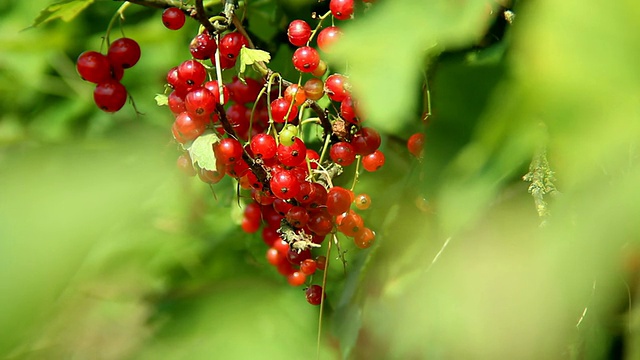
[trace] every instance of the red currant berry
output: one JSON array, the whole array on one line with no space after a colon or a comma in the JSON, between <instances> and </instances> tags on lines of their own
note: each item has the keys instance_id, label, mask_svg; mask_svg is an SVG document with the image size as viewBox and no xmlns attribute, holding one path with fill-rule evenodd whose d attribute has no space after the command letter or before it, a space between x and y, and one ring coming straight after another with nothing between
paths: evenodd
<instances>
[{"instance_id":1,"label":"red currant berry","mask_svg":"<svg viewBox=\"0 0 640 360\"><path fill-rule=\"evenodd\" d=\"M363 127L354 134L351 143L357 155L368 155L372 153L379 148L381 142L381 138L379 134L375 129L368 127Z\"/></svg>"},{"instance_id":2,"label":"red currant berry","mask_svg":"<svg viewBox=\"0 0 640 360\"><path fill-rule=\"evenodd\" d=\"M374 172L380 169L384 165L385 161L385 157L383 153L379 150L375 150L372 154L367 155L362 158L362 164L365 170L370 172Z\"/></svg>"},{"instance_id":3,"label":"red currant berry","mask_svg":"<svg viewBox=\"0 0 640 360\"><path fill-rule=\"evenodd\" d=\"M273 136L266 134L262 133L256 135L252 137L250 144L251 150L257 158L266 159L272 158L276 155L277 147L276 142Z\"/></svg>"},{"instance_id":4,"label":"red currant berry","mask_svg":"<svg viewBox=\"0 0 640 360\"><path fill-rule=\"evenodd\" d=\"M311 259L304 259L300 264L300 271L304 273L306 275L313 275L315 272L317 268L317 264L315 260Z\"/></svg>"},{"instance_id":5,"label":"red currant berry","mask_svg":"<svg viewBox=\"0 0 640 360\"><path fill-rule=\"evenodd\" d=\"M199 62L195 60L187 60L179 65L177 71L178 83L188 88L193 88L193 87L202 85L206 78L207 74L206 68Z\"/></svg>"},{"instance_id":6,"label":"red currant berry","mask_svg":"<svg viewBox=\"0 0 640 360\"><path fill-rule=\"evenodd\" d=\"M354 7L354 0L330 0L329 7L333 16L337 19L342 20L346 20L350 18L353 13Z\"/></svg>"},{"instance_id":7,"label":"red currant berry","mask_svg":"<svg viewBox=\"0 0 640 360\"><path fill-rule=\"evenodd\" d=\"M278 229L277 227L265 226L262 231L262 238L265 244L269 246L273 246L274 243L280 236L278 232L279 227Z\"/></svg>"},{"instance_id":8,"label":"red currant berry","mask_svg":"<svg viewBox=\"0 0 640 360\"><path fill-rule=\"evenodd\" d=\"M327 197L326 208L329 214L336 216L341 214L349 210L351 203L351 198L350 191L346 189L339 186L334 186L328 190Z\"/></svg>"},{"instance_id":9,"label":"red currant berry","mask_svg":"<svg viewBox=\"0 0 640 360\"><path fill-rule=\"evenodd\" d=\"M280 237L279 238L275 240L272 247L274 248L285 257L288 253L289 249L289 244L284 240Z\"/></svg>"},{"instance_id":10,"label":"red currant berry","mask_svg":"<svg viewBox=\"0 0 640 360\"><path fill-rule=\"evenodd\" d=\"M247 112L251 110L240 104L232 104L227 110L226 114L229 122L234 129L236 133L241 139L246 140L248 137L248 132L250 124L249 118L247 116Z\"/></svg>"},{"instance_id":11,"label":"red currant berry","mask_svg":"<svg viewBox=\"0 0 640 360\"><path fill-rule=\"evenodd\" d=\"M308 249L300 251L295 249L289 248L288 252L287 253L287 259L291 264L296 265L300 265L300 263L306 259L310 259L311 257L311 251Z\"/></svg>"},{"instance_id":12,"label":"red currant berry","mask_svg":"<svg viewBox=\"0 0 640 360\"><path fill-rule=\"evenodd\" d=\"M300 165L305 161L306 155L306 147L303 141L296 137L294 141L290 146L286 146L282 144L279 145L277 149L277 157L281 164L287 166L294 167Z\"/></svg>"},{"instance_id":13,"label":"red currant berry","mask_svg":"<svg viewBox=\"0 0 640 360\"><path fill-rule=\"evenodd\" d=\"M327 191L325 187L318 183L310 183L313 188L310 194L310 198L306 206L308 208L317 208L325 205L327 198Z\"/></svg>"},{"instance_id":14,"label":"red currant berry","mask_svg":"<svg viewBox=\"0 0 640 360\"><path fill-rule=\"evenodd\" d=\"M207 31L201 33L194 37L190 43L189 48L191 54L193 58L200 60L206 60L211 58L215 53L217 46L215 40L211 37Z\"/></svg>"},{"instance_id":15,"label":"red currant berry","mask_svg":"<svg viewBox=\"0 0 640 360\"><path fill-rule=\"evenodd\" d=\"M257 222L255 219L251 219L246 217L243 217L241 222L241 226L242 230L246 233L254 233L258 231L260 227L261 224L259 220Z\"/></svg>"},{"instance_id":16,"label":"red currant berry","mask_svg":"<svg viewBox=\"0 0 640 360\"><path fill-rule=\"evenodd\" d=\"M303 72L309 73L315 70L318 66L320 59L318 52L313 48L308 46L304 46L299 48L295 51L293 55L292 60L294 66L298 71Z\"/></svg>"},{"instance_id":17,"label":"red currant berry","mask_svg":"<svg viewBox=\"0 0 640 360\"><path fill-rule=\"evenodd\" d=\"M355 245L360 248L363 249L367 248L371 246L375 238L375 233L371 230L370 229L365 227L355 234L354 239Z\"/></svg>"},{"instance_id":18,"label":"red currant berry","mask_svg":"<svg viewBox=\"0 0 640 360\"><path fill-rule=\"evenodd\" d=\"M250 78L245 78L245 83L236 77L234 77L232 82L227 85L229 93L231 99L237 103L242 104L250 103L255 101L261 90L263 86L257 80Z\"/></svg>"},{"instance_id":19,"label":"red currant berry","mask_svg":"<svg viewBox=\"0 0 640 360\"><path fill-rule=\"evenodd\" d=\"M350 96L344 99L341 103L340 108L340 116L346 121L353 124L358 124L359 122L357 113L356 104Z\"/></svg>"},{"instance_id":20,"label":"red currant berry","mask_svg":"<svg viewBox=\"0 0 640 360\"><path fill-rule=\"evenodd\" d=\"M318 163L320 159L320 155L315 150L311 149L307 149L307 153L306 156L310 163L311 170L312 169L317 169L318 167Z\"/></svg>"},{"instance_id":21,"label":"red currant berry","mask_svg":"<svg viewBox=\"0 0 640 360\"><path fill-rule=\"evenodd\" d=\"M183 153L178 157L177 162L177 166L182 172L188 176L195 176L196 172L194 168L193 169L192 161L188 153Z\"/></svg>"},{"instance_id":22,"label":"red currant berry","mask_svg":"<svg viewBox=\"0 0 640 360\"><path fill-rule=\"evenodd\" d=\"M331 215L324 209L317 209L310 212L309 222L308 220L307 226L309 230L316 234L321 236L329 234L333 228L333 220Z\"/></svg>"},{"instance_id":23,"label":"red currant berry","mask_svg":"<svg viewBox=\"0 0 640 360\"><path fill-rule=\"evenodd\" d=\"M303 285L306 281L306 276L303 272L299 271L294 271L294 272L287 276L287 280L290 285L293 286L299 286Z\"/></svg>"},{"instance_id":24,"label":"red currant berry","mask_svg":"<svg viewBox=\"0 0 640 360\"><path fill-rule=\"evenodd\" d=\"M272 101L271 106L271 114L274 122L279 123L292 122L296 120L298 113L298 109L295 105L288 101L284 98L279 98Z\"/></svg>"},{"instance_id":25,"label":"red currant berry","mask_svg":"<svg viewBox=\"0 0 640 360\"><path fill-rule=\"evenodd\" d=\"M220 103L225 104L230 98L230 94L228 89L226 85L222 85L223 94L222 92L224 102L220 102L220 88L218 82L219 81L211 80L213 81L208 81L204 83L204 87L208 89L214 96L215 99L217 103Z\"/></svg>"},{"instance_id":26,"label":"red currant berry","mask_svg":"<svg viewBox=\"0 0 640 360\"><path fill-rule=\"evenodd\" d=\"M242 159L243 148L239 141L235 139L231 138L227 138L220 140L216 147L216 157L222 161L226 165L230 165ZM236 174L241 176L245 174Z\"/></svg>"},{"instance_id":27,"label":"red currant berry","mask_svg":"<svg viewBox=\"0 0 640 360\"><path fill-rule=\"evenodd\" d=\"M141 55L141 48L135 40L128 38L120 38L111 43L107 56L111 65L119 66L125 69L133 67L138 61Z\"/></svg>"},{"instance_id":28,"label":"red currant berry","mask_svg":"<svg viewBox=\"0 0 640 360\"><path fill-rule=\"evenodd\" d=\"M320 305L323 299L323 290L321 286L317 285L314 284L305 290L305 294L307 302L312 305Z\"/></svg>"},{"instance_id":29,"label":"red currant berry","mask_svg":"<svg viewBox=\"0 0 640 360\"><path fill-rule=\"evenodd\" d=\"M305 45L308 41L311 35L311 29L310 25L306 22L302 20L293 20L288 27L287 33L289 42L295 46L301 46Z\"/></svg>"},{"instance_id":30,"label":"red currant berry","mask_svg":"<svg viewBox=\"0 0 640 360\"><path fill-rule=\"evenodd\" d=\"M108 82L98 84L95 89L93 95L96 105L102 110L106 112L115 112L121 109L127 101L127 92L125 87L120 83L116 81L110 81Z\"/></svg>"},{"instance_id":31,"label":"red currant berry","mask_svg":"<svg viewBox=\"0 0 640 360\"><path fill-rule=\"evenodd\" d=\"M76 64L76 68L79 75L85 80L96 84L106 82L110 80L112 76L110 64L108 58L104 55L95 51L86 51L79 55Z\"/></svg>"},{"instance_id":32,"label":"red currant berry","mask_svg":"<svg viewBox=\"0 0 640 360\"><path fill-rule=\"evenodd\" d=\"M277 249L273 248L269 248L266 253L266 258L269 263L274 266L277 266L284 262L286 262L286 257L277 250Z\"/></svg>"},{"instance_id":33,"label":"red currant berry","mask_svg":"<svg viewBox=\"0 0 640 360\"><path fill-rule=\"evenodd\" d=\"M326 267L326 257L324 256L318 256L316 259L317 270L318 269L324 271Z\"/></svg>"},{"instance_id":34,"label":"red currant berry","mask_svg":"<svg viewBox=\"0 0 640 360\"><path fill-rule=\"evenodd\" d=\"M305 82L303 87L306 97L311 100L316 101L320 99L324 94L324 84L322 80L315 78L311 78Z\"/></svg>"},{"instance_id":35,"label":"red currant berry","mask_svg":"<svg viewBox=\"0 0 640 360\"><path fill-rule=\"evenodd\" d=\"M210 184L215 184L221 181L225 174L225 166L219 163L216 170L212 171L203 169L200 170L198 174L200 179L204 182Z\"/></svg>"},{"instance_id":36,"label":"red currant berry","mask_svg":"<svg viewBox=\"0 0 640 360\"><path fill-rule=\"evenodd\" d=\"M342 35L342 31L336 26L331 26L322 30L318 33L317 42L318 47L321 51L326 52L330 52L330 48L340 39Z\"/></svg>"},{"instance_id":37,"label":"red currant berry","mask_svg":"<svg viewBox=\"0 0 640 360\"><path fill-rule=\"evenodd\" d=\"M243 46L248 46L248 42L246 38L241 34L236 31L227 34L223 36L220 40L219 46L220 54L224 57L230 59L236 59L240 52Z\"/></svg>"},{"instance_id":38,"label":"red currant berry","mask_svg":"<svg viewBox=\"0 0 640 360\"><path fill-rule=\"evenodd\" d=\"M179 9L175 7L171 7L164 10L162 14L162 21L166 28L173 30L177 30L183 27L186 20L185 14Z\"/></svg>"},{"instance_id":39,"label":"red currant berry","mask_svg":"<svg viewBox=\"0 0 640 360\"><path fill-rule=\"evenodd\" d=\"M177 140L181 142L180 139L176 136L176 132L183 139L186 141L190 141L195 139L205 131L206 127L206 123L192 116L188 112L184 112L177 115L173 126L174 134Z\"/></svg>"},{"instance_id":40,"label":"red currant berry","mask_svg":"<svg viewBox=\"0 0 640 360\"><path fill-rule=\"evenodd\" d=\"M216 100L214 95L207 89L203 87L199 87L190 91L186 96L184 104L186 109L192 116L199 117L206 117L211 114L215 110Z\"/></svg>"},{"instance_id":41,"label":"red currant berry","mask_svg":"<svg viewBox=\"0 0 640 360\"><path fill-rule=\"evenodd\" d=\"M347 236L355 236L364 226L364 222L360 215L353 210L349 210L349 211L336 217L336 221L338 230Z\"/></svg>"},{"instance_id":42,"label":"red currant berry","mask_svg":"<svg viewBox=\"0 0 640 360\"><path fill-rule=\"evenodd\" d=\"M339 142L331 146L330 152L330 158L336 163L342 166L349 166L354 162L356 154L354 149L352 145L346 142Z\"/></svg>"},{"instance_id":43,"label":"red currant berry","mask_svg":"<svg viewBox=\"0 0 640 360\"><path fill-rule=\"evenodd\" d=\"M187 110L184 103L184 99L178 95L176 91L173 91L169 94L168 99L168 105L171 112L175 115L176 115Z\"/></svg>"},{"instance_id":44,"label":"red currant berry","mask_svg":"<svg viewBox=\"0 0 640 360\"><path fill-rule=\"evenodd\" d=\"M272 205L275 211L282 216L285 216L289 210L290 209L294 206L293 204L282 199L276 198L273 203Z\"/></svg>"},{"instance_id":45,"label":"red currant berry","mask_svg":"<svg viewBox=\"0 0 640 360\"><path fill-rule=\"evenodd\" d=\"M288 211L285 216L288 223L292 226L296 228L300 228L304 227L307 223L309 219L309 215L306 209L302 207L298 206L292 206Z\"/></svg>"},{"instance_id":46,"label":"red currant berry","mask_svg":"<svg viewBox=\"0 0 640 360\"><path fill-rule=\"evenodd\" d=\"M420 133L415 133L408 139L407 143L407 147L409 151L413 156L417 158L421 158L423 154L423 150L424 146L425 138L424 134Z\"/></svg>"},{"instance_id":47,"label":"red currant berry","mask_svg":"<svg viewBox=\"0 0 640 360\"><path fill-rule=\"evenodd\" d=\"M280 170L275 173L272 177L270 181L270 187L272 192L276 198L285 199L290 199L296 196L300 188L300 184L298 180L293 173L287 170Z\"/></svg>"},{"instance_id":48,"label":"red currant berry","mask_svg":"<svg viewBox=\"0 0 640 360\"><path fill-rule=\"evenodd\" d=\"M251 170L249 166L244 160L240 158L240 159L236 160L232 165L228 166L227 165L226 172L227 174L236 179L240 179L244 176Z\"/></svg>"},{"instance_id":49,"label":"red currant berry","mask_svg":"<svg viewBox=\"0 0 640 360\"><path fill-rule=\"evenodd\" d=\"M302 105L306 99L306 96L304 90L296 84L292 84L285 89L283 96L287 103L293 102L294 106L298 107Z\"/></svg>"},{"instance_id":50,"label":"red currant berry","mask_svg":"<svg viewBox=\"0 0 640 360\"><path fill-rule=\"evenodd\" d=\"M270 227L277 229L280 227L283 216L277 213L274 209L272 205L267 205L269 206L263 206L262 210L262 216L263 222L264 222Z\"/></svg>"},{"instance_id":51,"label":"red currant berry","mask_svg":"<svg viewBox=\"0 0 640 360\"><path fill-rule=\"evenodd\" d=\"M371 200L369 195L365 193L362 193L355 196L354 203L357 208L361 210L365 210L369 208L371 204Z\"/></svg>"},{"instance_id":52,"label":"red currant berry","mask_svg":"<svg viewBox=\"0 0 640 360\"><path fill-rule=\"evenodd\" d=\"M324 90L328 96L331 100L340 102L344 100L349 94L349 90L350 86L347 80L343 75L337 74L333 74L328 76L324 84Z\"/></svg>"}]
</instances>

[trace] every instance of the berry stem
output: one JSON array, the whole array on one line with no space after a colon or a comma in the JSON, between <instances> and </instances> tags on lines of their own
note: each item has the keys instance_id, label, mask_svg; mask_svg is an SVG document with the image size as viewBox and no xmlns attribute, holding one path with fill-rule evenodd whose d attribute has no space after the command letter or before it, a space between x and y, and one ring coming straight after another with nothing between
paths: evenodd
<instances>
[{"instance_id":1,"label":"berry stem","mask_svg":"<svg viewBox=\"0 0 640 360\"><path fill-rule=\"evenodd\" d=\"M331 15L331 11L328 11L323 15L318 18L319 19L318 23L316 27L311 33L308 42L307 40L307 44L308 46L318 31L322 26L322 23L324 19L330 15Z\"/></svg>"},{"instance_id":2,"label":"berry stem","mask_svg":"<svg viewBox=\"0 0 640 360\"><path fill-rule=\"evenodd\" d=\"M203 3L203 0L196 0L195 5L196 9L195 14L196 19L205 27L209 34L218 34L217 28L212 24L206 14Z\"/></svg>"},{"instance_id":3,"label":"berry stem","mask_svg":"<svg viewBox=\"0 0 640 360\"><path fill-rule=\"evenodd\" d=\"M108 47L110 45L110 41L109 40L111 31L115 23L116 19L120 19L122 21L124 18L124 11L129 7L131 3L129 2L124 2L118 9L111 19L109 23L106 31L104 40L106 41Z\"/></svg>"},{"instance_id":4,"label":"berry stem","mask_svg":"<svg viewBox=\"0 0 640 360\"><path fill-rule=\"evenodd\" d=\"M323 314L324 308L324 301L326 284L327 278L327 274L329 270L330 258L330 254L332 245L332 241L328 242L326 257L325 269L323 272L322 286L320 306L318 326L317 345L317 358L320 359L320 345L321 341L322 321ZM331 234L335 238L335 232Z\"/></svg>"},{"instance_id":5,"label":"berry stem","mask_svg":"<svg viewBox=\"0 0 640 360\"><path fill-rule=\"evenodd\" d=\"M356 163L356 167L355 171L352 185L350 189L352 191L354 190L359 177L359 172L362 159L362 157L361 155L357 155Z\"/></svg>"}]
</instances>

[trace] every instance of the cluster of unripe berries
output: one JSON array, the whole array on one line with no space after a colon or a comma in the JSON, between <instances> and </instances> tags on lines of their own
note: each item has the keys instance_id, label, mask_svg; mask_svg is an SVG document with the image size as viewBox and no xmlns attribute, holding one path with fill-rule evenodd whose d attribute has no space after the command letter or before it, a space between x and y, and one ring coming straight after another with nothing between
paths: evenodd
<instances>
[{"instance_id":1,"label":"cluster of unripe berries","mask_svg":"<svg viewBox=\"0 0 640 360\"><path fill-rule=\"evenodd\" d=\"M86 51L79 55L76 64L76 68L81 77L85 80L97 84L93 94L96 105L102 110L108 112L115 112L122 108L126 102L127 98L127 91L124 85L120 82L124 74L124 70L132 67L137 63L140 58L141 52L139 45L135 40L128 38L120 38L111 43L109 47L106 55L95 51Z\"/></svg>"}]
</instances>

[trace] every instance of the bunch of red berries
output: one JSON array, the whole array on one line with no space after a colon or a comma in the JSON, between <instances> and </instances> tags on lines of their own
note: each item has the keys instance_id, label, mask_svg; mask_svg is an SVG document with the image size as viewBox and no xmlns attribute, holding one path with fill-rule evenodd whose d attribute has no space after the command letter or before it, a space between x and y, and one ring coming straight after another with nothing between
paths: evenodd
<instances>
[{"instance_id":1,"label":"bunch of red berries","mask_svg":"<svg viewBox=\"0 0 640 360\"><path fill-rule=\"evenodd\" d=\"M120 82L123 77L125 69L133 67L138 61L141 55L141 48L135 40L128 38L120 38L111 43L106 55L95 51L87 51L80 54L77 60L76 67L77 71L84 80L97 84L93 95L96 105L102 110L106 112L115 112L122 108L126 102L127 98L127 92L125 86Z\"/></svg>"},{"instance_id":2,"label":"bunch of red berries","mask_svg":"<svg viewBox=\"0 0 640 360\"><path fill-rule=\"evenodd\" d=\"M211 36L205 29L193 39L190 46L192 57L168 72L167 81L171 90L167 102L174 115L173 135L185 150L177 163L187 172L210 184L217 183L226 175L237 180L241 188L251 192L252 202L246 205L242 222L242 229L250 234L262 230L262 237L268 248L266 258L292 286L310 285L306 289L307 300L313 304L319 304L324 292L321 286L312 284L312 277L317 269L325 270L326 257L313 255L314 249L321 247L326 237L331 234L331 241L338 241L337 232L353 239L355 246L366 249L374 243L375 235L357 211L367 209L372 201L366 193L355 196L352 189L333 185L333 180L342 174L343 168L355 165L357 170L377 171L386 160L380 149L381 138L377 130L362 125L363 118L351 93L347 75L336 73L325 77L328 66L321 58L320 53L310 44L316 34L318 48L326 53L342 34L338 26L321 27L322 21L330 16L339 20L349 19L353 12L353 0L332 0L329 4L330 11L320 18L315 30L303 20L292 20L287 32L290 43L297 47L292 58L293 66L307 79L304 85L288 82L272 71L264 71L265 80L235 78L225 84L218 74L233 67L243 48L250 48L250 42L237 30ZM211 139L210 146L216 165L208 168L198 161L201 156L190 149L204 137ZM304 139L302 130L309 125L322 130L321 143L314 149L314 138ZM334 106L336 114L320 107L316 102L326 96Z\"/></svg>"}]
</instances>

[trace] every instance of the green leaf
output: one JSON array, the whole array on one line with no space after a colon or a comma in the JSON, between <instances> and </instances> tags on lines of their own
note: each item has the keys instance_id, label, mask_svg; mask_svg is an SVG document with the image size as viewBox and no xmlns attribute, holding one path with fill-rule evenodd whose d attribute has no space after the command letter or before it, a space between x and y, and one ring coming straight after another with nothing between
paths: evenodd
<instances>
[{"instance_id":1,"label":"green leaf","mask_svg":"<svg viewBox=\"0 0 640 360\"><path fill-rule=\"evenodd\" d=\"M211 132L202 135L195 139L189 148L187 149L192 160L193 164L197 164L200 168L211 171L216 171L216 158L212 146L219 141L219 137L215 133Z\"/></svg>"},{"instance_id":2,"label":"green leaf","mask_svg":"<svg viewBox=\"0 0 640 360\"><path fill-rule=\"evenodd\" d=\"M168 96L163 94L157 94L154 98L158 106L164 106L168 105Z\"/></svg>"},{"instance_id":3,"label":"green leaf","mask_svg":"<svg viewBox=\"0 0 640 360\"><path fill-rule=\"evenodd\" d=\"M63 0L48 6L41 11L34 21L31 27L36 27L42 24L59 18L66 22L70 21L96 0Z\"/></svg>"},{"instance_id":4,"label":"green leaf","mask_svg":"<svg viewBox=\"0 0 640 360\"><path fill-rule=\"evenodd\" d=\"M262 62L267 63L270 61L271 57L269 53L265 51L257 49L250 49L242 46L240 53L240 69L239 71L241 74L244 73L247 65L252 65L258 62Z\"/></svg>"}]
</instances>

